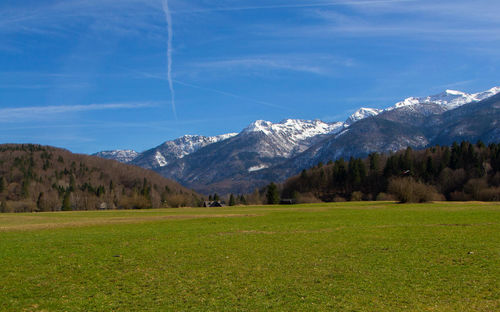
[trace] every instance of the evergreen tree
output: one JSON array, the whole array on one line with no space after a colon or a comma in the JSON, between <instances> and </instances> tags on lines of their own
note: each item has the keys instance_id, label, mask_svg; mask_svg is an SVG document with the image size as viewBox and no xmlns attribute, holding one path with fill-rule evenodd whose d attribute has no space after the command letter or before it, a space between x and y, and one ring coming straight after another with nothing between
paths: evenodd
<instances>
[{"instance_id":1,"label":"evergreen tree","mask_svg":"<svg viewBox=\"0 0 500 312\"><path fill-rule=\"evenodd\" d=\"M233 194L230 194L229 202L229 206L234 206L236 203L235 198Z\"/></svg>"},{"instance_id":2,"label":"evergreen tree","mask_svg":"<svg viewBox=\"0 0 500 312\"><path fill-rule=\"evenodd\" d=\"M71 209L70 192L66 192L64 196L61 210L64 211L70 211L73 209Z\"/></svg>"},{"instance_id":3,"label":"evergreen tree","mask_svg":"<svg viewBox=\"0 0 500 312\"><path fill-rule=\"evenodd\" d=\"M70 192L74 192L76 189L76 183L74 175L71 175L70 178L70 185L69 190Z\"/></svg>"},{"instance_id":4,"label":"evergreen tree","mask_svg":"<svg viewBox=\"0 0 500 312\"><path fill-rule=\"evenodd\" d=\"M347 176L347 171L344 159L340 158L341 159L336 160L334 164L333 175L333 180L334 186L338 187L342 187L346 184Z\"/></svg>"},{"instance_id":5,"label":"evergreen tree","mask_svg":"<svg viewBox=\"0 0 500 312\"><path fill-rule=\"evenodd\" d=\"M6 182L4 177L0 177L0 193L4 192L4 191L6 188Z\"/></svg>"},{"instance_id":6,"label":"evergreen tree","mask_svg":"<svg viewBox=\"0 0 500 312\"><path fill-rule=\"evenodd\" d=\"M245 205L247 205L247 203L246 199L244 195L241 195L239 199L240 204Z\"/></svg>"},{"instance_id":7,"label":"evergreen tree","mask_svg":"<svg viewBox=\"0 0 500 312\"><path fill-rule=\"evenodd\" d=\"M435 173L435 169L432 157L430 156L428 156L426 162L426 178L427 180L431 180L434 177Z\"/></svg>"},{"instance_id":8,"label":"evergreen tree","mask_svg":"<svg viewBox=\"0 0 500 312\"><path fill-rule=\"evenodd\" d=\"M220 201L220 198L218 194L216 192L213 197L213 200L216 201Z\"/></svg>"},{"instance_id":9,"label":"evergreen tree","mask_svg":"<svg viewBox=\"0 0 500 312\"><path fill-rule=\"evenodd\" d=\"M21 195L23 198L27 198L29 195L29 182L26 178L24 181L23 179L21 191Z\"/></svg>"},{"instance_id":10,"label":"evergreen tree","mask_svg":"<svg viewBox=\"0 0 500 312\"><path fill-rule=\"evenodd\" d=\"M380 156L378 153L374 152L369 154L369 167L370 171L375 172L376 172L379 170L379 166Z\"/></svg>"},{"instance_id":11,"label":"evergreen tree","mask_svg":"<svg viewBox=\"0 0 500 312\"><path fill-rule=\"evenodd\" d=\"M44 211L44 194L45 193L41 192L38 197L37 202L37 207L38 211Z\"/></svg>"},{"instance_id":12,"label":"evergreen tree","mask_svg":"<svg viewBox=\"0 0 500 312\"><path fill-rule=\"evenodd\" d=\"M269 204L278 204L280 200L280 196L279 193L278 188L274 182L272 182L268 185L267 190L266 197L268 205Z\"/></svg>"},{"instance_id":13,"label":"evergreen tree","mask_svg":"<svg viewBox=\"0 0 500 312\"><path fill-rule=\"evenodd\" d=\"M8 212L8 210L7 205L5 201L2 201L0 205L0 212L4 213Z\"/></svg>"}]
</instances>

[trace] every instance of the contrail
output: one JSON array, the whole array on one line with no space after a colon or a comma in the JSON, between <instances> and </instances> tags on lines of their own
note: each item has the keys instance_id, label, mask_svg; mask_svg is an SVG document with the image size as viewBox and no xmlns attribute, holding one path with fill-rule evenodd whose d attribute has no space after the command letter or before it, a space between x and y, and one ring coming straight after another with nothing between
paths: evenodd
<instances>
[{"instance_id":1,"label":"contrail","mask_svg":"<svg viewBox=\"0 0 500 312\"><path fill-rule=\"evenodd\" d=\"M417 0L363 0L359 1L347 0L342 0L333 2L313 3L291 4L266 5L260 6L223 7L207 8L175 11L172 13L200 13L215 12L234 11L257 10L283 9L306 8L323 7L343 5L369 5L398 3L413 2Z\"/></svg>"},{"instance_id":2,"label":"contrail","mask_svg":"<svg viewBox=\"0 0 500 312\"><path fill-rule=\"evenodd\" d=\"M170 10L168 4L168 0L163 0L162 2L163 6L163 10L165 15L168 31L167 57L167 78L170 90L171 96L171 102L173 113L176 120L177 118L176 108L175 101L175 92L173 84L172 75L172 44L173 36L172 19Z\"/></svg>"},{"instance_id":3,"label":"contrail","mask_svg":"<svg viewBox=\"0 0 500 312\"><path fill-rule=\"evenodd\" d=\"M290 110L289 108L268 102L258 100L238 95L228 92L215 89L211 88L204 87L184 82L178 80L174 80L176 83L182 85L198 89L212 92L220 94L231 97L240 99L258 104L259 104L270 107L275 108L286 110Z\"/></svg>"}]
</instances>

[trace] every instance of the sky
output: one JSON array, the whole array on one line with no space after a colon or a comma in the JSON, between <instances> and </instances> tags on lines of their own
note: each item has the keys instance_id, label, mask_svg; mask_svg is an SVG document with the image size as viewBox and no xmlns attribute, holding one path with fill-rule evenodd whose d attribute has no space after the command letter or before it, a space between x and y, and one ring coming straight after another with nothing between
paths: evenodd
<instances>
[{"instance_id":1,"label":"sky","mask_svg":"<svg viewBox=\"0 0 500 312\"><path fill-rule=\"evenodd\" d=\"M0 5L0 143L36 143L62 147L78 153L92 153L103 150L124 149L145 150L186 134L214 135L240 131L253 121L261 119L277 122L289 118L330 121L343 121L359 107L385 108L407 97L437 94L447 89L478 92L500 85L500 0L490 0L221 0L1 0Z\"/></svg>"}]
</instances>

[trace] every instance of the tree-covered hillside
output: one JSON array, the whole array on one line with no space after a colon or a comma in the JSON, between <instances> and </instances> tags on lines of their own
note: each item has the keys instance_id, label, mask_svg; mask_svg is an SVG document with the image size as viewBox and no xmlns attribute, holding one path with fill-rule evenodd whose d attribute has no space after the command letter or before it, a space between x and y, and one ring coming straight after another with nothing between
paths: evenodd
<instances>
[{"instance_id":1,"label":"tree-covered hillside","mask_svg":"<svg viewBox=\"0 0 500 312\"><path fill-rule=\"evenodd\" d=\"M347 161L343 159L329 162L325 165L321 163L308 170L303 170L300 174L289 179L281 185L282 191L282 198L293 198L304 201L319 200L327 201L346 200L368 200L396 198L402 201L423 201L436 199L459 200L482 200L487 201L500 200L500 144L490 144L486 146L480 142L473 144L466 142L454 143L451 147L443 146L437 146L417 151L408 148L402 151L388 155L372 153L366 158L352 158Z\"/></svg>"},{"instance_id":2,"label":"tree-covered hillside","mask_svg":"<svg viewBox=\"0 0 500 312\"><path fill-rule=\"evenodd\" d=\"M20 145L9 144L0 146L0 212L40 211L114 209L128 209L187 206L198 205L200 200L197 194L170 180L164 178L154 172L114 161L91 156L75 154L65 150L52 147L28 144Z\"/></svg>"}]
</instances>

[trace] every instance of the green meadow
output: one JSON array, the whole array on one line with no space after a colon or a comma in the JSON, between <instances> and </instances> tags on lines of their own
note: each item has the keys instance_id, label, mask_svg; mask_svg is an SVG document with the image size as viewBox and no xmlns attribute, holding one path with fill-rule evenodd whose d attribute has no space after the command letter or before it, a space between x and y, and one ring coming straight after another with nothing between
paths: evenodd
<instances>
[{"instance_id":1,"label":"green meadow","mask_svg":"<svg viewBox=\"0 0 500 312\"><path fill-rule=\"evenodd\" d=\"M438 203L405 205L386 202L343 203L284 206L264 206L117 211L103 211L15 214L0 214L0 311L500 311L500 203Z\"/></svg>"}]
</instances>

